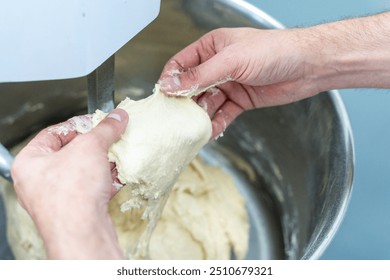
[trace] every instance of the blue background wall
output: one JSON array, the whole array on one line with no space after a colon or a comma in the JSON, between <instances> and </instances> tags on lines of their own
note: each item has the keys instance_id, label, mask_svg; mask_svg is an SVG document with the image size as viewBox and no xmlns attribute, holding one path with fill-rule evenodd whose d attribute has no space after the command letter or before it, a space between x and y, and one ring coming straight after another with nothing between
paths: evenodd
<instances>
[{"instance_id":1,"label":"blue background wall","mask_svg":"<svg viewBox=\"0 0 390 280\"><path fill-rule=\"evenodd\" d=\"M388 217L390 213L390 90L364 89L340 90L352 124L355 143L356 164L353 194L344 220L334 239L324 254L322 259L390 259L390 221ZM288 27L307 26L349 17L360 16L390 10L390 0L292 0L247 0L252 4L263 10Z\"/></svg>"}]
</instances>

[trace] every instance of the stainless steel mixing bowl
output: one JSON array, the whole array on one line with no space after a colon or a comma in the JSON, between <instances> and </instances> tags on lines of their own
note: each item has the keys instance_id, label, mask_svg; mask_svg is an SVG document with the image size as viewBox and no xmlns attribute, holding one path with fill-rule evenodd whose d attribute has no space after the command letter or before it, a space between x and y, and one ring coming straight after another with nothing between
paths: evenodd
<instances>
[{"instance_id":1,"label":"stainless steel mixing bowl","mask_svg":"<svg viewBox=\"0 0 390 280\"><path fill-rule=\"evenodd\" d=\"M204 149L201 154L207 161L217 163L233 174L239 187L248 200L248 209L251 220L251 230L249 259L318 259L331 240L342 219L350 197L353 173L353 143L349 121L338 92L324 92L315 97L289 105L255 110L243 114L229 127L224 136ZM210 30L219 27L251 26L265 29L282 28L279 23L263 12L240 0L164 0L159 18L120 50L116 55L116 87L118 100L128 95L138 99L150 93L167 59L182 48ZM49 124L86 111L86 78L68 80L12 84L0 84L0 141L9 148L37 130ZM12 257L6 246L4 231L4 213L0 212L0 258Z\"/></svg>"}]
</instances>

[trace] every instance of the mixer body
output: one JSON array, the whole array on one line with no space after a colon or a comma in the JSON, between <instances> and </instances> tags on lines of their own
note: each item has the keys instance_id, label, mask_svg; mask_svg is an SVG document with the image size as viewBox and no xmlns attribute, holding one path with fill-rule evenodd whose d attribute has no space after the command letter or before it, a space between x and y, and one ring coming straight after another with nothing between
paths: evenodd
<instances>
[{"instance_id":1,"label":"mixer body","mask_svg":"<svg viewBox=\"0 0 390 280\"><path fill-rule=\"evenodd\" d=\"M354 154L351 127L342 101L337 91L328 91L309 99L287 105L249 111L237 118L220 139L204 148L201 154L208 161L225 167L243 185L242 189L249 201L248 210L251 217L251 251L246 258L259 259L318 259L333 237L344 216L351 193L354 164ZM264 29L282 28L281 24L265 13L242 0L163 0L159 17L115 54L115 77L116 103L127 95L136 100L145 97L151 93L165 63L174 54L210 30L220 27L254 27ZM87 112L88 81L86 77L74 79L19 83L0 83L0 142L11 148L38 130L50 124L65 120L69 117ZM0 257L7 257L1 250L7 244L2 225L5 218L0 216Z\"/></svg>"}]
</instances>

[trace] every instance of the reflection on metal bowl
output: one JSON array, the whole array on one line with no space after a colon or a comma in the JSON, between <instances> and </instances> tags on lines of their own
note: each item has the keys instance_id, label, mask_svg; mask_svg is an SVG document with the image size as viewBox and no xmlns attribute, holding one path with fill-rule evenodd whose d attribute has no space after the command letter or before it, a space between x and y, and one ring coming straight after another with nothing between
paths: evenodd
<instances>
[{"instance_id":1,"label":"reflection on metal bowl","mask_svg":"<svg viewBox=\"0 0 390 280\"><path fill-rule=\"evenodd\" d=\"M251 223L249 259L314 259L319 257L331 240L343 217L352 189L353 165L353 143L350 125L342 102L337 91L322 93L315 97L288 105L254 110L243 114L226 130L224 137L202 149L201 155L208 161L217 163L233 174L240 189L248 201L248 209ZM242 1L232 0L208 0L202 1L180 0L163 0L160 17L121 49L116 55L116 96L118 100L126 96L138 99L150 94L166 60L175 53L211 29L222 27L249 26L267 29L282 27L279 23L263 12ZM16 144L38 129L49 124L86 111L87 95L86 78L67 80L11 84L0 84L0 141L9 148ZM0 258L12 258L7 248L4 232L4 212L0 212Z\"/></svg>"}]
</instances>

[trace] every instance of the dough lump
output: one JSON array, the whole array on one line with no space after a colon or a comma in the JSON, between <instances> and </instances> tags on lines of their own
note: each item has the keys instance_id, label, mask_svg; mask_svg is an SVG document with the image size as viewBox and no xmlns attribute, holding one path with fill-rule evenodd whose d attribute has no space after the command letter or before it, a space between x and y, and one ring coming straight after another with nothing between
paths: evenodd
<instances>
[{"instance_id":1,"label":"dough lump","mask_svg":"<svg viewBox=\"0 0 390 280\"><path fill-rule=\"evenodd\" d=\"M109 160L116 163L118 174L118 178L130 191L127 199L120 206L122 211L128 211L139 209L143 212L141 219L147 221L144 230L140 231L139 242L134 245L133 251L134 258L147 258L147 248L152 231L155 227L172 187L180 174L201 149L210 139L212 130L211 121L206 112L189 97L170 97L163 94L160 89L157 84L152 95L139 101L134 101L127 98L117 106L127 111L129 115L129 124L121 139L109 148ZM94 126L103 119L106 114L98 110L93 116Z\"/></svg>"}]
</instances>

